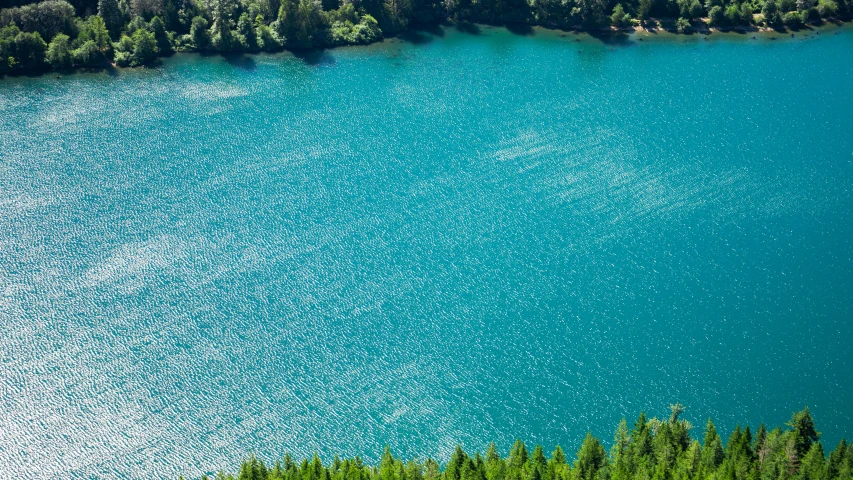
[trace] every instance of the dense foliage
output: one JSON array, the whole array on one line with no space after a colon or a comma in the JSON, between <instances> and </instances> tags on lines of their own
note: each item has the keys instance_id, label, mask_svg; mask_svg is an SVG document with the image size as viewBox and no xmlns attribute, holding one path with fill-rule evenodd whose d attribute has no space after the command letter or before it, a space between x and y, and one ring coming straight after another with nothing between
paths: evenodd
<instances>
[{"instance_id":1,"label":"dense foliage","mask_svg":"<svg viewBox=\"0 0 853 480\"><path fill-rule=\"evenodd\" d=\"M173 51L249 52L304 49L371 42L401 31L413 24L428 24L447 20L493 23L522 23L564 28L630 27L651 17L677 19L670 26L680 32L690 32L698 23L724 28L755 24L794 28L826 18L849 18L853 12L853 0L70 0L47 0L32 4L25 0L0 0L0 75L18 71L95 66L111 61L120 66L140 65Z\"/></svg>"},{"instance_id":2,"label":"dense foliage","mask_svg":"<svg viewBox=\"0 0 853 480\"><path fill-rule=\"evenodd\" d=\"M596 437L588 433L571 463L558 445L548 459L538 444L530 454L523 441L516 441L505 459L501 456L492 442L483 456L478 452L471 456L458 446L443 468L433 459L404 461L394 457L387 446L378 467L366 465L359 457L344 459L336 457L328 464L323 464L317 455L297 463L288 455L270 467L253 455L243 461L236 476L220 472L215 480L853 480L853 446L841 440L827 459L812 417L807 408L794 414L786 427L769 430L762 424L754 434L749 427L736 427L724 445L711 420L707 420L702 443L690 436L692 425L679 417L685 408L678 404L671 406L671 415L667 419L647 418L643 412L630 429L624 418L618 426L609 453Z\"/></svg>"}]
</instances>

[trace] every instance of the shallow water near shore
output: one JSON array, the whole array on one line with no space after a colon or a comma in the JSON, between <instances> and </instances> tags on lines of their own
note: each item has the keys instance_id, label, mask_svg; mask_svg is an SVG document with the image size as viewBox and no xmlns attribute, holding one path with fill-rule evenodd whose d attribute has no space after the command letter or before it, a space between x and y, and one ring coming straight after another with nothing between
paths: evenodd
<instances>
[{"instance_id":1,"label":"shallow water near shore","mask_svg":"<svg viewBox=\"0 0 853 480\"><path fill-rule=\"evenodd\" d=\"M386 442L401 456L447 456L456 444L478 450L494 439L504 453L516 437L574 451L588 429L608 442L621 416L666 415L668 403L681 402L696 426L711 416L726 436L736 423L780 425L807 403L828 446L853 433L853 358L853 134L853 31L841 27L782 41L723 34L627 42L539 29L515 32L480 25L476 30L442 27L367 46L321 52L233 57L176 55L155 68L0 80L0 463L11 477L28 472L35 478L175 478L229 467L250 450L264 457L338 453L376 460Z\"/></svg>"}]
</instances>

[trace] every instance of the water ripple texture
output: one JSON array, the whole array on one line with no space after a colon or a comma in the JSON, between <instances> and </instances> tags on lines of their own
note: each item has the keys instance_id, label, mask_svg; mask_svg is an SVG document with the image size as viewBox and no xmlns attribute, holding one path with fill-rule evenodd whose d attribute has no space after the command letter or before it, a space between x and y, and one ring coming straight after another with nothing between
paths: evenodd
<instances>
[{"instance_id":1,"label":"water ripple texture","mask_svg":"<svg viewBox=\"0 0 853 480\"><path fill-rule=\"evenodd\" d=\"M233 58L176 55L155 69L0 80L0 466L3 478L188 478L231 465L250 450L262 456L357 454L374 461L387 442L400 456L446 456L457 443L474 450L493 440L505 451L516 437L574 450L587 429L607 440L621 416L662 415L669 403L682 402L695 425L711 415L724 431L739 422L779 424L808 403L829 443L853 432L853 306L853 33L843 30L778 42L742 39L704 42L698 35L676 41L612 44L539 30L527 37L484 26L478 36L447 29L413 44L399 40L296 58L288 54Z\"/></svg>"}]
</instances>

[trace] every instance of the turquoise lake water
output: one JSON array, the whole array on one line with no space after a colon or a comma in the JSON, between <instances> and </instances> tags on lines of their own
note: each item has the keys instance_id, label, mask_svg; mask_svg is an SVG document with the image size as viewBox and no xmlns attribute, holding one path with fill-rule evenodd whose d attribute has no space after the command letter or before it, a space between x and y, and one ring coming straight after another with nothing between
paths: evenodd
<instances>
[{"instance_id":1,"label":"turquoise lake water","mask_svg":"<svg viewBox=\"0 0 853 480\"><path fill-rule=\"evenodd\" d=\"M401 456L447 456L455 444L481 450L493 439L505 452L516 437L574 451L588 429L609 443L621 416L666 415L668 403L681 402L696 426L711 415L726 436L737 422L781 424L808 404L830 448L853 428L853 30L831 29L781 40L730 35L603 40L536 29L524 35L482 26L478 34L447 27L367 47L334 50L298 58L288 54L232 58L178 55L155 70L0 79L0 462L10 477L30 471L32 478L176 478L231 467L250 449L262 456L356 454L375 461L386 442Z\"/></svg>"}]
</instances>

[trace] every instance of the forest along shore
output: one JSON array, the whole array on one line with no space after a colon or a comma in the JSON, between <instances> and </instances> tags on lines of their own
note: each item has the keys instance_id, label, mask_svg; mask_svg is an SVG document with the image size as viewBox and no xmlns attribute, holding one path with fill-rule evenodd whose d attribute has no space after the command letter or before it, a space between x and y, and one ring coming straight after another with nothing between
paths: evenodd
<instances>
[{"instance_id":1,"label":"forest along shore","mask_svg":"<svg viewBox=\"0 0 853 480\"><path fill-rule=\"evenodd\" d=\"M681 33L709 33L714 30L775 31L796 30L807 26L848 21L853 15L853 0L703 0L626 0L410 0L70 0L47 0L31 4L26 0L0 0L0 75L109 66L128 67L144 65L174 52L219 52L224 53L299 50L372 43L415 26L429 26L450 21L476 29L475 23L498 25L531 25L566 30L606 31L663 30Z\"/></svg>"},{"instance_id":2,"label":"forest along shore","mask_svg":"<svg viewBox=\"0 0 853 480\"><path fill-rule=\"evenodd\" d=\"M377 467L366 465L360 457L341 459L336 455L330 464L323 464L317 455L298 463L288 454L270 467L253 455L243 460L236 476L221 471L214 477L218 480L642 480L853 480L853 446L842 439L827 458L808 407L793 414L787 425L769 430L761 423L754 435L750 427L735 426L725 445L710 418L704 426L704 437L701 443L689 435L694 426L679 417L685 409L681 404L670 405L671 415L666 419L648 418L642 412L630 430L624 418L617 427L609 453L600 440L588 433L576 454L574 462L569 462L561 447L557 446L548 459L538 444L530 455L523 441L517 440L505 459L500 456L494 443L490 443L484 456L477 451L472 457L458 445L443 469L434 459L404 461L394 457L387 445ZM211 479L205 474L203 480Z\"/></svg>"}]
</instances>

